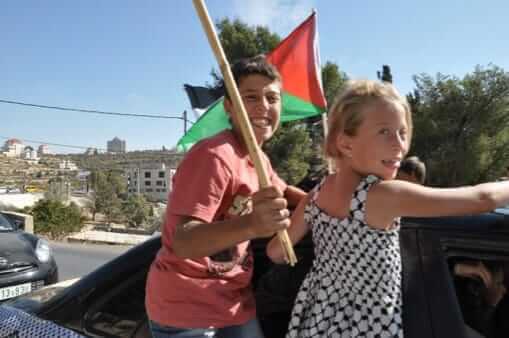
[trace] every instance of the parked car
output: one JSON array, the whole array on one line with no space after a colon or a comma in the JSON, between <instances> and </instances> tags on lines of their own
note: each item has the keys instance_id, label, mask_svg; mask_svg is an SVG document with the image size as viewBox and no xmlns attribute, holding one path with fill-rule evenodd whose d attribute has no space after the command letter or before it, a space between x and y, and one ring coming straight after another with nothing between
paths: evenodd
<instances>
[{"instance_id":1,"label":"parked car","mask_svg":"<svg viewBox=\"0 0 509 338\"><path fill-rule=\"evenodd\" d=\"M0 301L4 301L11 298L39 289L44 286L58 282L58 269L48 242L32 234L27 233L19 229L18 225L0 213Z\"/></svg>"},{"instance_id":2,"label":"parked car","mask_svg":"<svg viewBox=\"0 0 509 338\"><path fill-rule=\"evenodd\" d=\"M451 275L451 262L459 258L509 262L509 216L494 212L486 214L464 217L452 217L417 219L404 219L401 233L401 244L403 268L404 337L417 338L453 338L482 337L465 322L460 305L463 300L457 297L454 279ZM51 286L19 297L6 303L10 308L21 310L39 318L45 319L86 336L97 337L150 337L144 305L145 281L148 269L160 246L160 237L156 236L133 248L84 277L69 287ZM267 337L276 338L284 336L296 291L312 260L313 253L310 241L304 241L295 247L299 262L296 267L271 264L265 255L265 241L255 241L253 245L255 260L254 286L256 290L258 311L262 326Z\"/></svg>"}]
</instances>

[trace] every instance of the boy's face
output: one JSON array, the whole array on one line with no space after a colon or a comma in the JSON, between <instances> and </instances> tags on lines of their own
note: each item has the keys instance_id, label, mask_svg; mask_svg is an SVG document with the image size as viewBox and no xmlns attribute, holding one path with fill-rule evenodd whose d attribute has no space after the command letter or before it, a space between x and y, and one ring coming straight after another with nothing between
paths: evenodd
<instances>
[{"instance_id":1,"label":"boy's face","mask_svg":"<svg viewBox=\"0 0 509 338\"><path fill-rule=\"evenodd\" d=\"M281 85L279 81L274 81L262 75L254 74L241 78L238 88L257 141L259 145L271 138L279 126L281 110ZM240 135L241 131L237 116L234 112L233 104L228 98L224 102L224 106L232 121L234 132Z\"/></svg>"}]
</instances>

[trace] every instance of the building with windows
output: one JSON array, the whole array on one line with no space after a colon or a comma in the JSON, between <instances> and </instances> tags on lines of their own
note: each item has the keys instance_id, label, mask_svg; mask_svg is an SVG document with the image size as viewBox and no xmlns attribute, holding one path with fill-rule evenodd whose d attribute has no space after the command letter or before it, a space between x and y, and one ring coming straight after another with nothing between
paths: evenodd
<instances>
[{"instance_id":1,"label":"building with windows","mask_svg":"<svg viewBox=\"0 0 509 338\"><path fill-rule=\"evenodd\" d=\"M63 159L58 164L58 168L62 170L77 171L78 169L77 165L72 161L71 160Z\"/></svg>"},{"instance_id":2,"label":"building with windows","mask_svg":"<svg viewBox=\"0 0 509 338\"><path fill-rule=\"evenodd\" d=\"M25 147L25 146L21 140L17 139L10 139L5 142L5 143L3 147L3 153L8 157L20 157L24 151Z\"/></svg>"},{"instance_id":3,"label":"building with windows","mask_svg":"<svg viewBox=\"0 0 509 338\"><path fill-rule=\"evenodd\" d=\"M126 151L126 141L124 140L119 139L118 137L114 137L111 141L107 141L107 152L112 153L125 153Z\"/></svg>"},{"instance_id":4,"label":"building with windows","mask_svg":"<svg viewBox=\"0 0 509 338\"><path fill-rule=\"evenodd\" d=\"M128 167L125 171L127 180L127 191L129 196L133 194L141 194L151 201L166 201L168 196L169 191L171 191L171 181L176 169L168 167L163 163L154 162L152 163L145 163Z\"/></svg>"},{"instance_id":5,"label":"building with windows","mask_svg":"<svg viewBox=\"0 0 509 338\"><path fill-rule=\"evenodd\" d=\"M50 153L49 150L48 145L44 144L43 144L39 146L38 149L37 153L39 157L43 157L42 156Z\"/></svg>"},{"instance_id":6,"label":"building with windows","mask_svg":"<svg viewBox=\"0 0 509 338\"><path fill-rule=\"evenodd\" d=\"M37 163L39 159L37 151L34 150L33 147L29 146L26 146L24 149L22 155L21 153L21 158L31 162Z\"/></svg>"}]
</instances>

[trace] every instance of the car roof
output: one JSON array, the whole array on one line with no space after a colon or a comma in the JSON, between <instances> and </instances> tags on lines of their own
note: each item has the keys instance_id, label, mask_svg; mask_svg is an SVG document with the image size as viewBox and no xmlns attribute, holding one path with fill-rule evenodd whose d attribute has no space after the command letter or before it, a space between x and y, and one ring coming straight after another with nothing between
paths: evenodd
<instances>
[{"instance_id":1,"label":"car roof","mask_svg":"<svg viewBox=\"0 0 509 338\"><path fill-rule=\"evenodd\" d=\"M509 234L509 216L495 212L491 212L489 213L485 213L473 215L461 216L429 217L408 217L402 218L402 228L418 228L431 230L448 231L470 231L493 232Z\"/></svg>"}]
</instances>

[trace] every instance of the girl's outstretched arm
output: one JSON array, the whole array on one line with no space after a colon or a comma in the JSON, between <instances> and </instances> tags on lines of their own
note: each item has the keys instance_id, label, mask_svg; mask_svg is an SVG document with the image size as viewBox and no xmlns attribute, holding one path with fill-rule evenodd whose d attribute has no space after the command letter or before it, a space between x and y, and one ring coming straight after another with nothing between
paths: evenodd
<instances>
[{"instance_id":1,"label":"girl's outstretched arm","mask_svg":"<svg viewBox=\"0 0 509 338\"><path fill-rule=\"evenodd\" d=\"M382 181L373 187L368 194L366 208L367 224L388 224L396 217L424 217L449 216L475 214L492 211L496 208L509 203L509 181L495 182L455 188L433 188L396 180Z\"/></svg>"},{"instance_id":2,"label":"girl's outstretched arm","mask_svg":"<svg viewBox=\"0 0 509 338\"><path fill-rule=\"evenodd\" d=\"M306 195L299 203L297 207L294 211L291 216L291 222L290 226L287 230L290 239L293 246L297 243L305 236L309 229L304 219L304 211L305 207L309 200L309 195ZM285 262L285 256L278 238L274 236L267 245L266 252L269 258L275 263L281 264Z\"/></svg>"}]
</instances>

